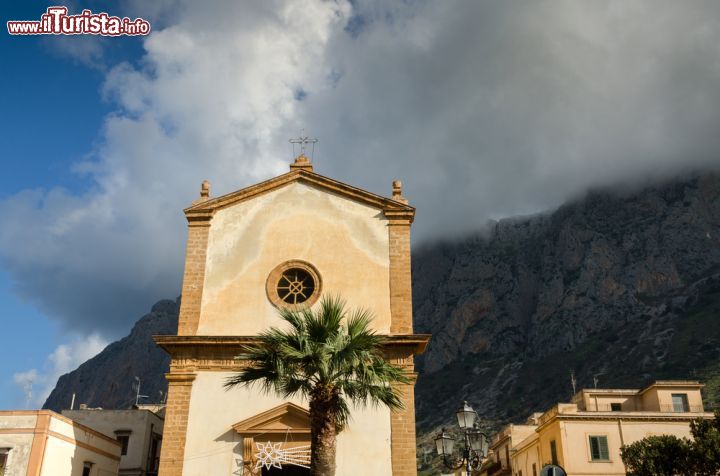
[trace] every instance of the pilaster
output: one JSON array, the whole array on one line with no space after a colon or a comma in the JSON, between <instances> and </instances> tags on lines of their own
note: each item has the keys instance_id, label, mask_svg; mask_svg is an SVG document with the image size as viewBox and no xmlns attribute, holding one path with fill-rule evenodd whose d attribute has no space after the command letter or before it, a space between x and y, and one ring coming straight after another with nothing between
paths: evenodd
<instances>
[{"instance_id":1,"label":"pilaster","mask_svg":"<svg viewBox=\"0 0 720 476\"><path fill-rule=\"evenodd\" d=\"M185 372L181 373L169 373L165 375L168 382L168 394L160 461L159 476L182 476L190 400L192 386L196 376L195 372Z\"/></svg>"},{"instance_id":2,"label":"pilaster","mask_svg":"<svg viewBox=\"0 0 720 476\"><path fill-rule=\"evenodd\" d=\"M391 334L413 334L412 313L411 262L410 231L413 213L402 211L392 211L386 210L385 214L388 219L389 247L389 263L391 322Z\"/></svg>"},{"instance_id":3,"label":"pilaster","mask_svg":"<svg viewBox=\"0 0 720 476\"><path fill-rule=\"evenodd\" d=\"M198 327L202 300L210 223L210 215L204 215L198 216L188 215L188 235L182 291L182 296L178 324L178 335L194 335Z\"/></svg>"}]
</instances>

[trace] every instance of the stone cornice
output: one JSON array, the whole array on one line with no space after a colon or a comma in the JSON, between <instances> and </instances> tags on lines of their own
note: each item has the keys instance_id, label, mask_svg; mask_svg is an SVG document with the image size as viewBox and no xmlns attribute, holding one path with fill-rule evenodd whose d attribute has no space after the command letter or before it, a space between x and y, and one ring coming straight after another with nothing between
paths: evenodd
<instances>
[{"instance_id":1,"label":"stone cornice","mask_svg":"<svg viewBox=\"0 0 720 476\"><path fill-rule=\"evenodd\" d=\"M582 412L576 413L564 414L560 413L553 415L540 425L538 426L537 431L556 421L623 421L666 422L689 422L698 418L707 419L714 419L714 414L709 412L672 413L657 412Z\"/></svg>"},{"instance_id":2,"label":"stone cornice","mask_svg":"<svg viewBox=\"0 0 720 476\"><path fill-rule=\"evenodd\" d=\"M207 221L218 210L269 192L296 181L312 185L339 195L382 210L386 216L401 214L397 217L412 221L415 212L415 208L400 201L378 195L343 183L308 170L296 169L287 173L258 184L218 197L202 201L187 208L184 211L189 221Z\"/></svg>"},{"instance_id":3,"label":"stone cornice","mask_svg":"<svg viewBox=\"0 0 720 476\"><path fill-rule=\"evenodd\" d=\"M152 338L157 344L165 350L170 353L175 349L203 346L217 347L228 346L235 347L257 343L261 340L259 336L198 336L156 335ZM410 347L418 354L423 353L430 339L430 334L393 334L389 335L383 335L386 347Z\"/></svg>"},{"instance_id":4,"label":"stone cornice","mask_svg":"<svg viewBox=\"0 0 720 476\"><path fill-rule=\"evenodd\" d=\"M169 373L165 374L167 380L170 384L185 385L192 385L192 382L196 379L196 374L192 372L176 372L174 373Z\"/></svg>"},{"instance_id":5,"label":"stone cornice","mask_svg":"<svg viewBox=\"0 0 720 476\"><path fill-rule=\"evenodd\" d=\"M414 210L409 211L405 210L387 209L389 210L384 210L384 214L389 221L390 221L389 225L408 225L412 223L414 219Z\"/></svg>"},{"instance_id":6,"label":"stone cornice","mask_svg":"<svg viewBox=\"0 0 720 476\"><path fill-rule=\"evenodd\" d=\"M189 226L203 226L210 227L212 217L214 213L213 211L203 210L196 211L186 212L186 217L188 221Z\"/></svg>"},{"instance_id":7,"label":"stone cornice","mask_svg":"<svg viewBox=\"0 0 720 476\"><path fill-rule=\"evenodd\" d=\"M237 371L246 363L234 358L242 352L242 346L256 344L260 341L258 336L186 336L164 335L162 336L153 336L154 341L172 357L170 375L177 379L177 384L191 383L195 373L199 370ZM383 344L387 358L393 363L406 369L411 373L413 366L413 356L424 351L430 338L427 334L385 335L386 340Z\"/></svg>"}]
</instances>

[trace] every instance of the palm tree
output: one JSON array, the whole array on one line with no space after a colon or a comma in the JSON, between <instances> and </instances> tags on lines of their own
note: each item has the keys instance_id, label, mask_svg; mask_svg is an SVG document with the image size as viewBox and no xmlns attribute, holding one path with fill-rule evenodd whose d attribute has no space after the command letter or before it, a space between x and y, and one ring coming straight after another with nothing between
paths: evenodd
<instances>
[{"instance_id":1,"label":"palm tree","mask_svg":"<svg viewBox=\"0 0 720 476\"><path fill-rule=\"evenodd\" d=\"M283 397L301 396L309 400L311 428L311 454L310 473L317 476L333 476L335 472L336 436L350 419L348 402L365 407L369 403L375 406L384 405L393 410L404 408L399 393L391 384L411 382L403 370L387 361L382 354L383 338L368 328L373 316L369 311L361 309L347 311L344 300L336 296L323 299L315 312L310 308L302 310L285 309L280 311L281 318L289 324L289 330L271 328L259 335L259 343L243 347L243 353L236 358L246 362L246 367L225 381L225 389L258 383L265 392L273 392Z\"/></svg>"}]
</instances>

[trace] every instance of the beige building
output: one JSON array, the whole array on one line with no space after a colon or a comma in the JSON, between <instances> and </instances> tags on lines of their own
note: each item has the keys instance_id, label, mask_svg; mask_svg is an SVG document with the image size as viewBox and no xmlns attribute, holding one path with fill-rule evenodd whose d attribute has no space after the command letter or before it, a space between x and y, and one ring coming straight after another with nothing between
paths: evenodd
<instances>
[{"instance_id":1,"label":"beige building","mask_svg":"<svg viewBox=\"0 0 720 476\"><path fill-rule=\"evenodd\" d=\"M0 468L4 468L4 476L114 476L118 474L121 446L116 440L49 410L37 411L0 411Z\"/></svg>"},{"instance_id":2,"label":"beige building","mask_svg":"<svg viewBox=\"0 0 720 476\"><path fill-rule=\"evenodd\" d=\"M118 441L121 446L121 458L119 466L119 476L153 476L157 475L164 422L160 415L147 409L139 409L116 410L94 409L65 410L61 413L72 420L95 430ZM157 411L163 411L163 407L159 407Z\"/></svg>"},{"instance_id":3,"label":"beige building","mask_svg":"<svg viewBox=\"0 0 720 476\"><path fill-rule=\"evenodd\" d=\"M318 175L305 155L298 156L287 174L223 196L210 198L208 182L203 183L200 199L185 211L189 227L178 336L156 336L156 342L172 356L160 472L161 476L207 476L209 467L217 474L309 474L305 466L309 460L309 420L306 400L288 399L247 388L225 391L222 385L241 365L233 358L262 331L282 324L277 309L288 306L312 306L321 296L339 294L353 307L367 307L376 315L372 325L377 333L388 336L387 356L414 376L413 355L423 351L429 336L413 334L410 267L410 229L415 211L402 195L401 184L395 181L390 199ZM384 408L351 408L352 422L337 437L337 474L409 475L416 473L414 398L413 385L402 386L405 410L393 413ZM268 452L283 469L259 467L258 462L269 461Z\"/></svg>"},{"instance_id":4,"label":"beige building","mask_svg":"<svg viewBox=\"0 0 720 476\"><path fill-rule=\"evenodd\" d=\"M601 475L606 476L627 474L620 456L620 447L653 435L674 435L678 437L690 437L690 422L697 418L713 418L713 414L704 411L701 393L702 384L694 381L659 381L643 389L584 389L577 393L569 403L559 403L544 413L532 415L526 425L510 425L494 436L488 461L484 465L484 474L488 476L538 476L542 467L547 464L558 464L566 470L569 476Z\"/></svg>"}]
</instances>

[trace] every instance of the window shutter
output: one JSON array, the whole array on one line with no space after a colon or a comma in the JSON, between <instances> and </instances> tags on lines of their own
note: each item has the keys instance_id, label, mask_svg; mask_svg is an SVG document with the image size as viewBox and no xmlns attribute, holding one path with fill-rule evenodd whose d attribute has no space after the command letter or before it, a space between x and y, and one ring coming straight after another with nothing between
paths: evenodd
<instances>
[{"instance_id":1,"label":"window shutter","mask_svg":"<svg viewBox=\"0 0 720 476\"><path fill-rule=\"evenodd\" d=\"M591 460L595 460L599 459L599 445L596 437L591 437L589 438L591 453Z\"/></svg>"},{"instance_id":2,"label":"window shutter","mask_svg":"<svg viewBox=\"0 0 720 476\"><path fill-rule=\"evenodd\" d=\"M607 460L609 460L609 452L607 438L606 436L602 436L598 438L600 457L600 459Z\"/></svg>"},{"instance_id":3,"label":"window shutter","mask_svg":"<svg viewBox=\"0 0 720 476\"><path fill-rule=\"evenodd\" d=\"M590 444L591 456L591 460L609 460L609 452L607 438L606 436L591 436L589 439Z\"/></svg>"}]
</instances>

